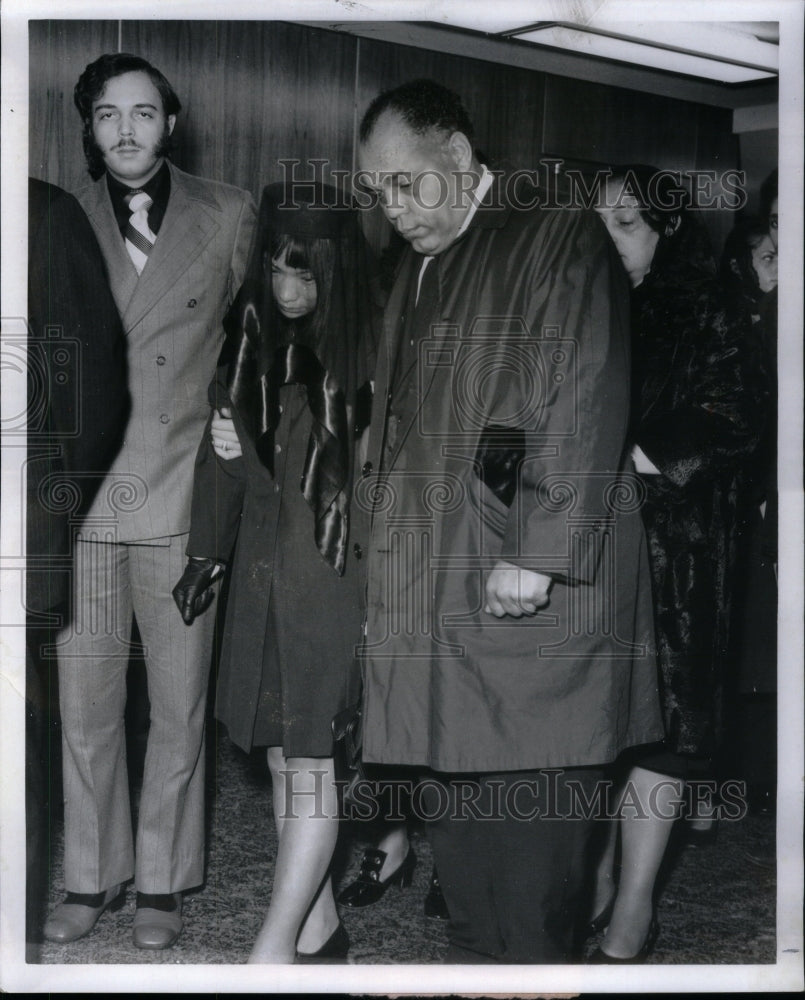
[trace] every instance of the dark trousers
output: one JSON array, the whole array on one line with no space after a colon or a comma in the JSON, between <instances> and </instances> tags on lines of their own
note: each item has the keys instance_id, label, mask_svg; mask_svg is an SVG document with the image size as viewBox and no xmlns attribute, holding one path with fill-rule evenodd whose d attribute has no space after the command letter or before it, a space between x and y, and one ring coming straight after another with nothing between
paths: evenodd
<instances>
[{"instance_id":1,"label":"dark trousers","mask_svg":"<svg viewBox=\"0 0 805 1000\"><path fill-rule=\"evenodd\" d=\"M55 631L29 624L26 630L26 689L25 758L26 860L26 942L39 943L47 900L50 851L51 802L50 769L51 757L56 740L53 726L58 714L55 686L56 662L55 657L48 660L43 655L44 649L54 641Z\"/></svg>"},{"instance_id":2,"label":"dark trousers","mask_svg":"<svg viewBox=\"0 0 805 1000\"><path fill-rule=\"evenodd\" d=\"M572 961L574 933L579 917L589 842L593 821L579 805L579 791L590 802L595 783L603 777L600 769L573 768L562 771L528 771L470 776L437 776L422 795L429 824L429 832L436 866L450 914L448 963L566 963Z\"/></svg>"}]
</instances>

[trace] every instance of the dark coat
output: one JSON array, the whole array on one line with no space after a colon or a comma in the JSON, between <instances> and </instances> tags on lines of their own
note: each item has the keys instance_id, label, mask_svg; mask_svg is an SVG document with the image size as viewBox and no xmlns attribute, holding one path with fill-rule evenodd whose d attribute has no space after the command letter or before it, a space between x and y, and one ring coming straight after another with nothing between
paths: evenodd
<instances>
[{"instance_id":1,"label":"dark coat","mask_svg":"<svg viewBox=\"0 0 805 1000\"><path fill-rule=\"evenodd\" d=\"M78 524L99 484L95 477L107 468L119 446L129 407L126 383L126 343L98 244L88 219L73 196L52 185L29 178L28 323L29 427L28 431L26 551L28 565L26 603L30 614L64 604L68 594L71 559L71 525Z\"/></svg>"},{"instance_id":2,"label":"dark coat","mask_svg":"<svg viewBox=\"0 0 805 1000\"><path fill-rule=\"evenodd\" d=\"M188 555L215 557L232 565L219 668L216 715L225 724L232 740L246 751L257 745L282 745L286 756L330 756L332 752L332 716L357 700L359 677L353 649L360 640L365 584L362 557L368 531L359 511L352 513L345 571L342 577L324 560L315 543L313 514L300 489L300 477L310 436L310 414L303 386L291 385L281 389L283 412L275 437L274 476L263 465L237 411L227 398L223 378L212 388L211 405L231 407L244 457L222 461L213 452L209 433L205 433L197 456Z\"/></svg>"},{"instance_id":3,"label":"dark coat","mask_svg":"<svg viewBox=\"0 0 805 1000\"><path fill-rule=\"evenodd\" d=\"M647 531L654 587L655 619L668 746L677 752L709 755L717 748L740 510L749 497L746 465L763 431L767 393L766 377L758 343L753 345L749 314L741 304L726 299L697 226L690 223L673 237L660 239L650 271L633 293L633 314L635 402L633 437L662 474L642 477L648 494L642 511Z\"/></svg>"},{"instance_id":4,"label":"dark coat","mask_svg":"<svg viewBox=\"0 0 805 1000\"><path fill-rule=\"evenodd\" d=\"M364 655L364 756L367 761L424 765L443 771L497 771L603 763L614 759L622 748L661 738L652 637L650 593L644 536L629 480L617 485L627 433L629 390L628 293L620 264L598 218L582 211L513 210L494 186L465 233L431 263L438 281L431 313L416 321L420 332L431 330L408 373L394 372L399 344L407 325L408 295L422 259L407 247L388 306L379 358L366 476L356 486L356 501L374 508L369 566L367 640ZM496 619L482 612L484 575L500 559L554 576L550 605L532 617Z\"/></svg>"}]
</instances>

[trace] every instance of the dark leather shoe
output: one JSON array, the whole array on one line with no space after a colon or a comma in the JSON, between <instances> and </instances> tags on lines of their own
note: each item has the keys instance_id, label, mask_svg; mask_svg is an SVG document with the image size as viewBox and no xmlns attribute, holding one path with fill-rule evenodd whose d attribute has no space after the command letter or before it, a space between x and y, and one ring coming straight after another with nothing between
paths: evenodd
<instances>
[{"instance_id":1,"label":"dark leather shoe","mask_svg":"<svg viewBox=\"0 0 805 1000\"><path fill-rule=\"evenodd\" d=\"M182 893L151 895L138 893L138 903L133 923L133 944L139 949L160 950L172 947L178 939L183 928L182 913ZM169 906L172 900L173 909L162 908Z\"/></svg>"},{"instance_id":2,"label":"dark leather shoe","mask_svg":"<svg viewBox=\"0 0 805 1000\"><path fill-rule=\"evenodd\" d=\"M424 912L426 917L443 920L449 919L449 914L441 887L436 868L434 866L431 876L429 890L424 901Z\"/></svg>"},{"instance_id":3,"label":"dark leather shoe","mask_svg":"<svg viewBox=\"0 0 805 1000\"><path fill-rule=\"evenodd\" d=\"M608 926L612 916L617 894L615 891L609 901L596 917L589 920L584 930L585 939L593 936L605 930Z\"/></svg>"},{"instance_id":4,"label":"dark leather shoe","mask_svg":"<svg viewBox=\"0 0 805 1000\"><path fill-rule=\"evenodd\" d=\"M410 886L417 860L413 848L409 847L408 853L400 866L386 880L380 881L379 874L387 856L387 852L377 849L369 848L364 851L360 871L355 881L344 888L336 899L339 904L353 908L358 908L373 904L380 900L390 885L399 885L401 889Z\"/></svg>"},{"instance_id":5,"label":"dark leather shoe","mask_svg":"<svg viewBox=\"0 0 805 1000\"><path fill-rule=\"evenodd\" d=\"M296 953L296 963L301 964L333 963L340 960L344 961L347 957L350 945L350 941L343 923L339 922L338 926L330 937L320 949L312 953Z\"/></svg>"},{"instance_id":6,"label":"dark leather shoe","mask_svg":"<svg viewBox=\"0 0 805 1000\"><path fill-rule=\"evenodd\" d=\"M656 917L652 917L644 944L635 956L624 958L611 956L599 947L586 959L587 964L644 964L654 948L660 929Z\"/></svg>"},{"instance_id":7,"label":"dark leather shoe","mask_svg":"<svg viewBox=\"0 0 805 1000\"><path fill-rule=\"evenodd\" d=\"M93 929L101 915L107 910L114 912L120 910L125 902L125 887L118 885L98 894L88 894L68 893L64 901L58 905L46 920L43 931L45 939L52 942L65 944L80 939Z\"/></svg>"}]
</instances>

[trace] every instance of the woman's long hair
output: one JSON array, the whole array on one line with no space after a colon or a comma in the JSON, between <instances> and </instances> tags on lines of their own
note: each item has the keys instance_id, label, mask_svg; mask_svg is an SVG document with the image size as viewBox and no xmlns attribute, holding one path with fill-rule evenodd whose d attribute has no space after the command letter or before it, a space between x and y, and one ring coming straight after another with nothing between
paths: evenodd
<instances>
[{"instance_id":1,"label":"woman's long hair","mask_svg":"<svg viewBox=\"0 0 805 1000\"><path fill-rule=\"evenodd\" d=\"M273 475L274 435L280 420L279 391L284 384L304 385L313 420L301 489L314 514L314 539L323 558L340 574L344 571L348 529L358 392L373 374L374 346L372 315L363 263L364 248L354 212L344 207L335 190L324 185L305 185L301 191L275 184L263 191L257 229L244 283L225 319L230 357L227 382L230 397L262 463ZM317 304L311 315L290 321L282 315L273 297L270 262L279 259L290 267L311 271L317 286Z\"/></svg>"}]
</instances>

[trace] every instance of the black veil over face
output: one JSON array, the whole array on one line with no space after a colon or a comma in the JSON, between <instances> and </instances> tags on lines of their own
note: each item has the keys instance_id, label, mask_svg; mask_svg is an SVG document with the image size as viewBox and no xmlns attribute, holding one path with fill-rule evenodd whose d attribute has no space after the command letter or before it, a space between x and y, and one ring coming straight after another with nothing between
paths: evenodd
<instances>
[{"instance_id":1,"label":"black veil over face","mask_svg":"<svg viewBox=\"0 0 805 1000\"><path fill-rule=\"evenodd\" d=\"M366 250L355 212L344 205L343 195L325 184L288 185L276 184L264 188L260 206L258 226L244 282L225 319L230 361L227 379L229 395L253 441L260 460L273 475L274 433L280 419L279 388L287 384L304 384L313 420L301 486L314 517L314 538L321 555L339 573L343 573L349 529L349 507L355 439L367 420L366 398L375 360L373 318L366 273ZM285 236L301 241L328 240L333 251L325 256L332 261L332 275L317 275L318 303L312 315L296 322L283 318L274 301L271 276L271 250Z\"/></svg>"}]
</instances>

